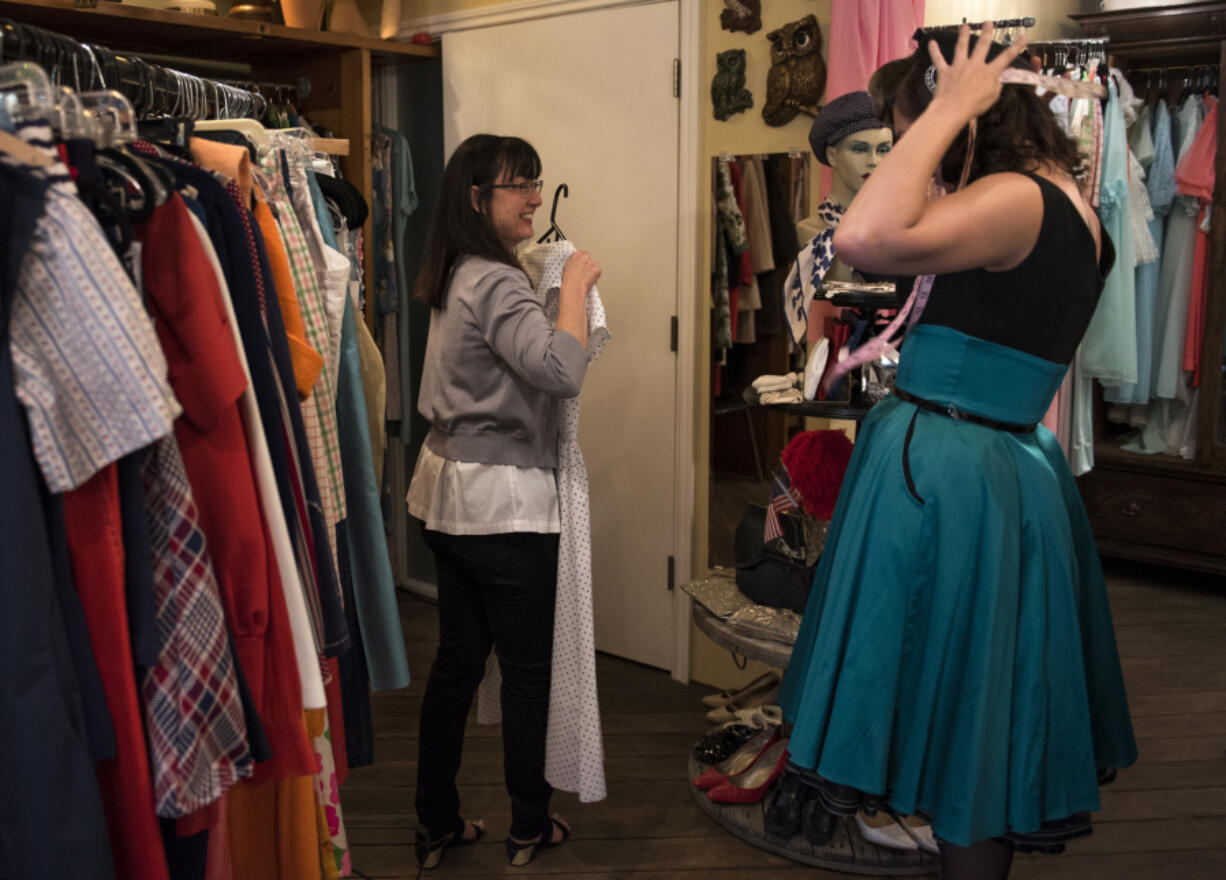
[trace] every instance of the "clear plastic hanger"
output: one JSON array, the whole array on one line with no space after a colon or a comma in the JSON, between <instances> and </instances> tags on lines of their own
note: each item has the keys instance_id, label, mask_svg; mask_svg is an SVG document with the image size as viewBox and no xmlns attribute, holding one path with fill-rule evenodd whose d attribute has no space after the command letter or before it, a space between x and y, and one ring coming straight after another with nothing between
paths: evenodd
<instances>
[{"instance_id":1,"label":"clear plastic hanger","mask_svg":"<svg viewBox=\"0 0 1226 880\"><path fill-rule=\"evenodd\" d=\"M117 90L99 90L80 94L81 102L87 111L92 111L101 124L102 135L110 140L107 146L131 143L138 139L137 120L136 112L127 97Z\"/></svg>"},{"instance_id":2,"label":"clear plastic hanger","mask_svg":"<svg viewBox=\"0 0 1226 880\"><path fill-rule=\"evenodd\" d=\"M63 139L76 139L80 138L93 139L96 134L95 118L88 115L78 94L67 86L58 86L56 92L56 117L53 125Z\"/></svg>"},{"instance_id":3,"label":"clear plastic hanger","mask_svg":"<svg viewBox=\"0 0 1226 880\"><path fill-rule=\"evenodd\" d=\"M31 62L18 62L0 66L0 99L10 118L17 120L28 120L38 118L49 118L55 113L56 99L51 80L43 68Z\"/></svg>"}]
</instances>

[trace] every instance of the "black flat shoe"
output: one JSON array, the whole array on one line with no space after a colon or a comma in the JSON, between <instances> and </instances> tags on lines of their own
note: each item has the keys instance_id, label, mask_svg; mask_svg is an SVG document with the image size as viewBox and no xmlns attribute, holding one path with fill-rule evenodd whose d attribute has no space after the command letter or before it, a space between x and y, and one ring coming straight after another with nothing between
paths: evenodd
<instances>
[{"instance_id":1,"label":"black flat shoe","mask_svg":"<svg viewBox=\"0 0 1226 880\"><path fill-rule=\"evenodd\" d=\"M462 820L459 828L433 841L429 839L428 830L419 823L416 828L415 843L416 860L420 868L431 869L441 864L444 853L449 848L471 845L481 839L485 832L484 825L478 824L480 820L468 821ZM476 832L474 838L465 839L463 835L467 825L472 825Z\"/></svg>"},{"instance_id":2,"label":"black flat shoe","mask_svg":"<svg viewBox=\"0 0 1226 880\"><path fill-rule=\"evenodd\" d=\"M785 772L770 797L765 812L765 829L769 834L785 839L792 837L799 830L801 823L801 808L807 796L808 788L797 775Z\"/></svg>"},{"instance_id":3,"label":"black flat shoe","mask_svg":"<svg viewBox=\"0 0 1226 880\"><path fill-rule=\"evenodd\" d=\"M532 862L536 855L538 850L551 848L566 842L570 834L570 829L556 818L550 816L550 825L544 830L536 841L525 843L518 842L508 837L505 842L509 865L516 867L523 867ZM555 827L561 831L562 835L561 839L556 841L552 840Z\"/></svg>"}]
</instances>

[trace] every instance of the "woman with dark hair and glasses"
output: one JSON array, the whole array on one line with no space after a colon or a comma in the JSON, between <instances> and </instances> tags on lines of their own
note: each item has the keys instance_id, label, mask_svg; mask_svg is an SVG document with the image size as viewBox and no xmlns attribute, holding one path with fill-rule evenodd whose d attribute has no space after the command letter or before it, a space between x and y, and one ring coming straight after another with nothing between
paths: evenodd
<instances>
[{"instance_id":1,"label":"woman with dark hair and glasses","mask_svg":"<svg viewBox=\"0 0 1226 880\"><path fill-rule=\"evenodd\" d=\"M1060 852L1065 841L1090 832L1089 812L1099 808L1098 783L1137 757L1101 566L1084 508L1059 444L1040 423L1087 328L1115 253L1076 181L1082 158L1031 87L1000 84L1024 46L993 45L988 23L976 42L964 26L956 37L925 39L902 72L896 64L877 82L897 91L880 97L901 137L848 208L834 236L835 249L855 266L883 275L922 276L913 295L927 304L903 344L896 391L871 410L858 436L779 700L792 727L789 761L831 812L882 811L930 818L946 880L1006 878L1015 848ZM953 193L929 200L933 176Z\"/></svg>"},{"instance_id":2,"label":"woman with dark hair and glasses","mask_svg":"<svg viewBox=\"0 0 1226 880\"><path fill-rule=\"evenodd\" d=\"M438 575L439 644L421 708L416 804L416 854L421 867L436 867L447 848L475 842L484 832L483 822L462 819L456 781L469 707L492 647L500 663L504 772L512 809L507 855L513 865L527 864L539 850L565 841L569 826L548 812L552 790L544 775L560 521L555 475L560 400L578 395L588 365L586 295L601 273L592 256L576 251L564 265L557 322L551 325L516 257L517 246L533 237L533 214L541 204L540 158L530 144L518 138L481 134L463 141L446 165L414 295L433 307L417 409L432 425L420 453L408 493L409 513L423 522L425 541L435 555Z\"/></svg>"}]
</instances>

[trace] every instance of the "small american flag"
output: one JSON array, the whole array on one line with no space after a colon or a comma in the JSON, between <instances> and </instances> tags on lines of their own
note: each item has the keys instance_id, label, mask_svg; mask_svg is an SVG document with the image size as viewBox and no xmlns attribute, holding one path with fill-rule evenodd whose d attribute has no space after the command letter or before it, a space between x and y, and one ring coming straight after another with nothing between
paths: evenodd
<instances>
[{"instance_id":1,"label":"small american flag","mask_svg":"<svg viewBox=\"0 0 1226 880\"><path fill-rule=\"evenodd\" d=\"M772 486L772 497L766 511L764 531L764 544L782 537L784 533L778 515L799 508L799 499L791 485L790 480L785 466L781 463L779 472L773 477Z\"/></svg>"}]
</instances>

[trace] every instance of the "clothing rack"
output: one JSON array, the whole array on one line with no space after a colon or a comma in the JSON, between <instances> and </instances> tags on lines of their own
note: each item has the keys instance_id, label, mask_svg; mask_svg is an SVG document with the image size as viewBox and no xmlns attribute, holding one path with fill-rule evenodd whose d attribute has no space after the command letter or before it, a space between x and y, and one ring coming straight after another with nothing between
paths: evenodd
<instances>
[{"instance_id":1,"label":"clothing rack","mask_svg":"<svg viewBox=\"0 0 1226 880\"><path fill-rule=\"evenodd\" d=\"M764 159L775 154L769 153L756 153L734 154L725 150L719 152L717 156L718 161L726 163L733 161L738 158L738 155L754 157ZM808 150L797 146L792 146L784 150L776 151L780 153L786 152L789 157L794 159L801 158L807 155Z\"/></svg>"},{"instance_id":2,"label":"clothing rack","mask_svg":"<svg viewBox=\"0 0 1226 880\"><path fill-rule=\"evenodd\" d=\"M1034 27L1037 19L1028 16L1020 18L998 19L992 21L994 28L1001 29ZM969 25L972 31L981 29L983 22L972 22L963 17L962 22L955 24L947 24L922 27L924 31L932 32L957 30L964 25Z\"/></svg>"},{"instance_id":3,"label":"clothing rack","mask_svg":"<svg viewBox=\"0 0 1226 880\"><path fill-rule=\"evenodd\" d=\"M1036 41L1028 43L1026 51L1032 54L1037 54L1043 59L1045 68L1055 63L1057 55L1061 64L1079 60L1077 50L1083 50L1087 56L1097 50L1101 50L1104 54L1111 41L1106 37L1087 37ZM1047 63L1050 57L1051 64Z\"/></svg>"},{"instance_id":4,"label":"clothing rack","mask_svg":"<svg viewBox=\"0 0 1226 880\"><path fill-rule=\"evenodd\" d=\"M303 76L292 83L278 83L226 80L212 80L147 61L135 55L118 54L103 46L79 42L61 34L8 20L0 20L0 62L29 61L42 66L56 85L70 86L76 90L115 89L127 96L140 118L173 115L197 119L210 118L262 117L269 104L269 95L278 103L304 100L310 93L310 81Z\"/></svg>"}]
</instances>

